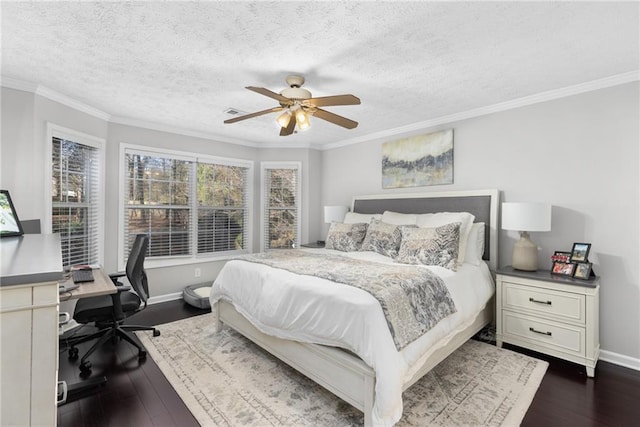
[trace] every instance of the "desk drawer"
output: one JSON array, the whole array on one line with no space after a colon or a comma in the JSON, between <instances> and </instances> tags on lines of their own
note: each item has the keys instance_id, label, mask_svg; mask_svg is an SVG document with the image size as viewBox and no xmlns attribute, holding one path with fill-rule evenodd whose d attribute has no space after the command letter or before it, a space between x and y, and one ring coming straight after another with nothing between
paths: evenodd
<instances>
[{"instance_id":1,"label":"desk drawer","mask_svg":"<svg viewBox=\"0 0 640 427\"><path fill-rule=\"evenodd\" d=\"M504 311L502 320L503 324L503 331L507 341L509 336L511 336L528 341L536 345L549 348L583 357L585 353L585 328L568 325L518 313Z\"/></svg>"},{"instance_id":2,"label":"desk drawer","mask_svg":"<svg viewBox=\"0 0 640 427\"><path fill-rule=\"evenodd\" d=\"M567 320L584 324L585 322L585 296L580 294L576 294L520 285L508 282L503 282L503 308L523 312L527 312L534 315L541 315L547 318L551 317L561 320Z\"/></svg>"}]
</instances>

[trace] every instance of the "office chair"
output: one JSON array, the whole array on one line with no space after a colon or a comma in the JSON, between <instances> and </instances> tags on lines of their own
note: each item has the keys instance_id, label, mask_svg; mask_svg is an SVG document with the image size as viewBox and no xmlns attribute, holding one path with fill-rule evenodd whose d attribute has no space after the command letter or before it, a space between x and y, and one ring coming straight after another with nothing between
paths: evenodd
<instances>
[{"instance_id":1,"label":"office chair","mask_svg":"<svg viewBox=\"0 0 640 427\"><path fill-rule=\"evenodd\" d=\"M94 351L109 340L116 340L118 337L125 340L137 348L139 360L145 360L147 352L132 331L145 330L153 331L153 336L160 336L160 331L153 327L123 324L125 319L146 308L148 296L148 288L147 277L143 266L148 244L148 236L139 233L135 239L128 258L125 273L109 275L117 289L117 293L113 294L79 299L76 305L73 317L80 324L94 323L99 330L94 333L71 341L69 351L69 358L74 361L78 356L77 344L99 338L97 342L84 354L80 362L81 377L88 377L91 373L91 363L87 360ZM118 279L126 275L131 286L124 286Z\"/></svg>"}]
</instances>

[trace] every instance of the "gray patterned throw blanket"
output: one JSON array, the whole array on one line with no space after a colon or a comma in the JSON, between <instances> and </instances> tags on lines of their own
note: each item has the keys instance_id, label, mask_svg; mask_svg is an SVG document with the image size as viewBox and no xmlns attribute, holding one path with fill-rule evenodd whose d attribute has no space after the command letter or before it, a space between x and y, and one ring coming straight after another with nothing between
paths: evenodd
<instances>
[{"instance_id":1,"label":"gray patterned throw blanket","mask_svg":"<svg viewBox=\"0 0 640 427\"><path fill-rule=\"evenodd\" d=\"M297 274L314 276L363 289L376 298L380 304L398 352L432 328L441 320L457 311L451 296L442 279L427 269L414 266L381 264L334 255L313 253L296 250L277 250L261 253L242 256L237 259L266 265L286 270Z\"/></svg>"}]
</instances>

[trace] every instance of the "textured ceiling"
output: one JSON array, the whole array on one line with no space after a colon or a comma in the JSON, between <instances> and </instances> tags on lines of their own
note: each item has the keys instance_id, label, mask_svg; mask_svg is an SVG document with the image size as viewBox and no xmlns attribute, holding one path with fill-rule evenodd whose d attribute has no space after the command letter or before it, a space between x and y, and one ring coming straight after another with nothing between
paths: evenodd
<instances>
[{"instance_id":1,"label":"textured ceiling","mask_svg":"<svg viewBox=\"0 0 640 427\"><path fill-rule=\"evenodd\" d=\"M106 112L117 122L149 122L206 134L223 141L314 146L359 140L431 120L637 70L639 66L639 3L585 2L311 2L2 2L2 75L42 86ZM313 117L310 130L280 138L273 114L229 125L222 122L231 117L224 112L229 106L249 113L278 105L276 101L243 88L248 85L265 87L277 92L286 87L285 76L298 72L306 77L305 87L317 96L351 93L362 99L362 105L325 108L359 122L359 127L350 131Z\"/></svg>"}]
</instances>

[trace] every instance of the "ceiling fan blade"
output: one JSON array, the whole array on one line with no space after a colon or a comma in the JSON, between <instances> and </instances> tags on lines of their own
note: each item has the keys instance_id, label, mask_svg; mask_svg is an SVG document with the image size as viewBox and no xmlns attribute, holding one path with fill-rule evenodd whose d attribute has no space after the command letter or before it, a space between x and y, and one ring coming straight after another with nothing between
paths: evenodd
<instances>
[{"instance_id":1,"label":"ceiling fan blade","mask_svg":"<svg viewBox=\"0 0 640 427\"><path fill-rule=\"evenodd\" d=\"M358 122L351 120L333 113L318 108L313 114L313 116L330 122L348 129L352 129L358 127Z\"/></svg>"},{"instance_id":2,"label":"ceiling fan blade","mask_svg":"<svg viewBox=\"0 0 640 427\"><path fill-rule=\"evenodd\" d=\"M359 98L353 95L349 94L344 95L328 96L325 97L311 98L303 101L303 103L313 105L317 107L327 106L348 105L358 105L362 103Z\"/></svg>"},{"instance_id":3,"label":"ceiling fan blade","mask_svg":"<svg viewBox=\"0 0 640 427\"><path fill-rule=\"evenodd\" d=\"M291 99L269 90L265 88L249 86L247 86L246 89L250 90L263 95L277 100L281 103L288 105L292 104Z\"/></svg>"},{"instance_id":4,"label":"ceiling fan blade","mask_svg":"<svg viewBox=\"0 0 640 427\"><path fill-rule=\"evenodd\" d=\"M224 121L225 124L229 124L233 123L247 119L263 115L274 112L277 112L283 110L283 107L274 107L269 109L268 109L238 117L237 117L230 119Z\"/></svg>"},{"instance_id":5,"label":"ceiling fan blade","mask_svg":"<svg viewBox=\"0 0 640 427\"><path fill-rule=\"evenodd\" d=\"M291 135L294 131L296 124L296 122L295 117L292 116L287 127L282 127L280 132L280 136L286 136Z\"/></svg>"}]
</instances>

